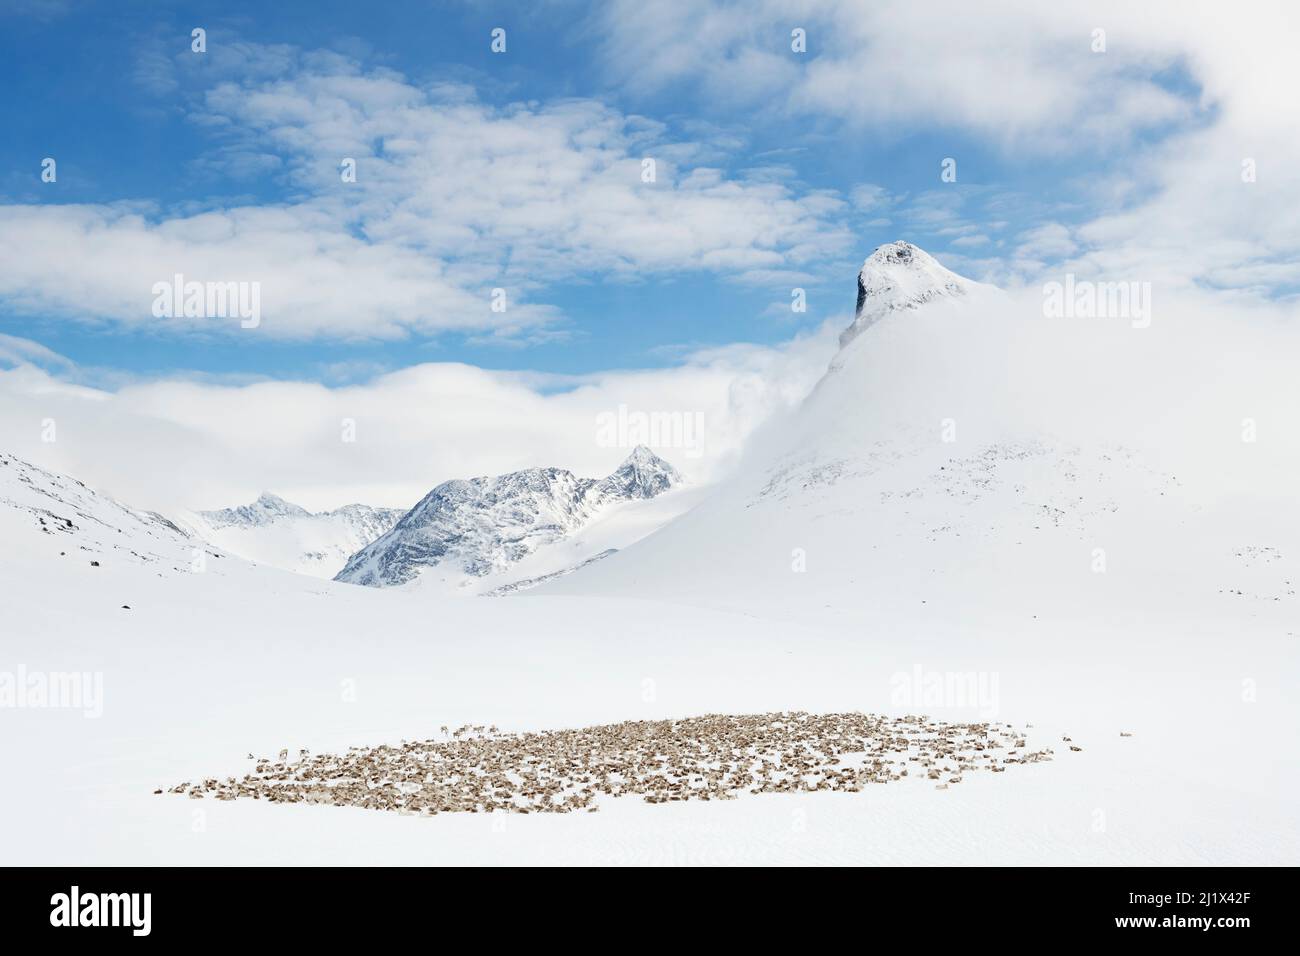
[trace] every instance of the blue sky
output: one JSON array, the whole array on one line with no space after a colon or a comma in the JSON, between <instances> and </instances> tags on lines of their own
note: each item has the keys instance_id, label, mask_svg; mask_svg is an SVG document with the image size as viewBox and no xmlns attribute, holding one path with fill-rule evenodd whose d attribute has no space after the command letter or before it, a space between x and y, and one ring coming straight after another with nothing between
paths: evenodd
<instances>
[{"instance_id":1,"label":"blue sky","mask_svg":"<svg viewBox=\"0 0 1300 956\"><path fill-rule=\"evenodd\" d=\"M528 302L545 309L544 333L493 338L408 323L398 334L368 335L363 325L344 334L242 337L97 314L94 302L52 308L36 294L0 300L0 332L34 340L85 367L145 376L184 371L231 375L340 379L427 361L460 361L487 367L569 373L671 364L689 350L736 342L779 343L851 308L855 267L879 243L905 237L975 278L1015 279L1012 260L1024 236L1046 223L1067 227L1094 217L1111 197L1098 195L1110 167L1143 144L1195 119L1150 122L1117 148L1037 148L1032 130L1019 145L963 122L918 113L914 121L860 122L810 109L772 109L765 103L723 100L692 76L656 76L646 83L613 67L602 20L583 4L317 3L305 17L293 5L257 3L25 2L4 18L0 39L0 79L5 89L0 147L0 203L34 206L144 203L153 223L201 210L290 205L304 196L304 180L291 174L286 153L274 143L255 143L255 155L278 166L243 168L231 154L231 123L213 124L205 98L221 83L252 90L269 81L293 83L300 65L267 70L258 59L336 51L360 72L389 71L416 88L455 83L485 109L509 111L515 103L554 104L576 99L657 124L646 154L660 143L690 144L697 152L688 168L706 167L729 181L775 180L795 198L825 193L840 205L819 214L812 228L839 236L816 255L764 276L736 268L695 268L688 262L621 269L580 265L555 281L537 272L525 275ZM810 27L807 55L790 52L789 19L777 18L742 38L801 70L818 61L821 33ZM1189 99L1196 88L1174 65L1149 77L1176 98ZM476 294L519 277L487 271L470 283ZM788 306L794 285L807 288L807 312L795 315ZM208 30L207 54L189 52L192 27ZM57 158L58 182L40 182L40 159ZM957 183L939 180L944 157L958 158ZM507 29L507 53L490 52L490 31ZM723 55L738 55L735 41L720 41Z\"/></svg>"}]
</instances>

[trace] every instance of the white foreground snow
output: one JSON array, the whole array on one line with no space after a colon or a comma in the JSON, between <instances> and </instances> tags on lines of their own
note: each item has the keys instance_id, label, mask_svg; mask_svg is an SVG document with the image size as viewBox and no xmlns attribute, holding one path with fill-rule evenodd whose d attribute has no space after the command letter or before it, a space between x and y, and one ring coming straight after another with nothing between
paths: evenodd
<instances>
[{"instance_id":1,"label":"white foreground snow","mask_svg":"<svg viewBox=\"0 0 1300 956\"><path fill-rule=\"evenodd\" d=\"M25 581L20 593L5 588L4 668L103 672L103 715L96 720L68 708L0 711L10 772L0 816L0 842L10 863L869 863L1295 863L1300 856L1294 809L1296 665L1293 640L1235 637L1231 620L1191 622L1176 634L1152 634L1136 620L1108 628L994 619L940 610L907 622L864 619L852 630L774 622L740 614L628 599L517 597L429 604L420 593L359 588L230 563L203 573L163 577L120 562L70 567L48 550L35 554L29 545L0 559L0 581ZM894 675L924 670L998 672L996 714L1053 743L1066 733L1083 749L1013 773L976 776L946 791L899 783L856 794L763 795L721 803L652 806L629 799L607 800L597 814L526 816L444 814L430 820L341 808L196 801L150 792L180 780L243 772L247 756L305 747L315 752L434 735L438 726L474 722L522 730L688 714L792 709L930 712L943 718L980 717L979 708L898 707ZM1259 682L1256 703L1242 702L1241 678L1248 673Z\"/></svg>"}]
</instances>

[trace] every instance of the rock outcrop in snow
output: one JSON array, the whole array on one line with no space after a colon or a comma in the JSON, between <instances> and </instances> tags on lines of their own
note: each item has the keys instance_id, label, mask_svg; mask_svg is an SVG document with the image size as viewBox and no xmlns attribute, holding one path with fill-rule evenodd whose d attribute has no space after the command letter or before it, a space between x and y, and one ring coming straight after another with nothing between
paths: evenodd
<instances>
[{"instance_id":1,"label":"rock outcrop in snow","mask_svg":"<svg viewBox=\"0 0 1300 956\"><path fill-rule=\"evenodd\" d=\"M441 565L474 579L503 572L540 549L576 533L613 506L654 498L682 482L674 467L641 445L612 473L603 479L582 479L561 468L532 468L499 476L447 481L437 486L387 533L352 556L335 580L371 586L393 586L412 581L428 568Z\"/></svg>"}]
</instances>

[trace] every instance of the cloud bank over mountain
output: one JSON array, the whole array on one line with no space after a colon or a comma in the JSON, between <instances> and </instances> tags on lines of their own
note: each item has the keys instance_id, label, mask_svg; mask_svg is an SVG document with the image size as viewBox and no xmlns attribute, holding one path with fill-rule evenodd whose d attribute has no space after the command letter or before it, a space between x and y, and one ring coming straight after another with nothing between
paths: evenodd
<instances>
[{"instance_id":1,"label":"cloud bank over mountain","mask_svg":"<svg viewBox=\"0 0 1300 956\"><path fill-rule=\"evenodd\" d=\"M11 452L81 476L119 499L180 508L216 508L255 498L268 487L315 511L357 502L407 508L443 478L498 473L540 465L558 465L582 474L606 474L639 443L652 444L694 481L711 481L732 462L755 427L800 400L825 370L843 319L779 348L741 345L693 352L671 367L570 376L488 370L457 363L425 363L350 385L333 387L310 381L222 381L182 376L122 382L112 389L73 383L63 360L49 370L26 360L0 371L0 434ZM651 417L692 426L649 431L633 427Z\"/></svg>"}]
</instances>

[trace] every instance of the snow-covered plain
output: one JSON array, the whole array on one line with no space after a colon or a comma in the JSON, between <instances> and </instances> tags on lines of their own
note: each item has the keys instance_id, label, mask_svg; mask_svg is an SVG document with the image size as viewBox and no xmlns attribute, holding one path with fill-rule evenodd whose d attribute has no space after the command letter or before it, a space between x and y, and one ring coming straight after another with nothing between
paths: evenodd
<instances>
[{"instance_id":1,"label":"snow-covered plain","mask_svg":"<svg viewBox=\"0 0 1300 956\"><path fill-rule=\"evenodd\" d=\"M634 599L515 597L498 600L447 600L434 614L418 592L373 590L236 565L166 579L111 565L65 567L53 555L0 562L4 581L23 575L28 587L6 597L6 658L33 669L103 671L103 715L96 720L73 710L11 710L3 713L9 778L0 825L6 862L19 863L940 863L1295 863L1294 645L1281 639L1225 640L1221 621L1172 635L1150 635L1138 621L1110 628L977 620L955 608L911 621L868 621L852 632ZM607 800L597 814L526 816L445 814L429 819L342 808L197 801L150 792L186 779L242 773L256 756L304 747L316 752L437 735L438 726L484 721L519 730L712 712L744 713L778 709L925 712L948 718L981 716L982 707L899 706L895 674L924 670L997 672L996 714L1015 723L1032 722L1031 743L1055 746L1057 760L935 791L918 779L853 794L762 795L727 802L653 806L627 799ZM1258 678L1258 702L1242 703L1240 679L1246 672ZM1067 733L1084 750L1072 754L1058 740Z\"/></svg>"},{"instance_id":2,"label":"snow-covered plain","mask_svg":"<svg viewBox=\"0 0 1300 956\"><path fill-rule=\"evenodd\" d=\"M588 567L502 599L452 600L420 588L375 589L307 578L210 552L183 534L11 460L0 472L0 596L4 670L102 672L102 716L49 707L0 709L6 756L0 853L12 863L463 863L1292 864L1300 862L1296 563L1300 541L1281 451L1240 441L1241 409L1266 409L1277 396L1266 363L1230 380L1196 327L1042 326L1009 297L974 287L954 301L931 297L887 313L849 340L826 378L794 417L773 424L732 479L664 529ZM416 817L346 808L196 800L151 792L188 779L242 774L255 756L437 737L438 727L474 723L521 731L664 717L785 710L926 713L945 720L1000 719L1024 727L1031 747L1053 746L1054 761L970 778L946 791L910 778L855 794L743 795L736 801L650 805L628 798L604 800L598 813ZM41 510L76 513L68 531L40 525Z\"/></svg>"}]
</instances>

